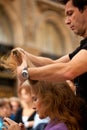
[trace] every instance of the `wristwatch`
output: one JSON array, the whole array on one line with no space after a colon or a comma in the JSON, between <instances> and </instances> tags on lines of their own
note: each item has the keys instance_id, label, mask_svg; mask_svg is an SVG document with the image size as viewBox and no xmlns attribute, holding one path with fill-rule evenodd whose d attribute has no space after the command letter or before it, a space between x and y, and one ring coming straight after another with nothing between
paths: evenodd
<instances>
[{"instance_id":1,"label":"wristwatch","mask_svg":"<svg viewBox=\"0 0 87 130\"><path fill-rule=\"evenodd\" d=\"M24 79L28 79L29 77L28 71L27 67L22 70L22 75Z\"/></svg>"}]
</instances>

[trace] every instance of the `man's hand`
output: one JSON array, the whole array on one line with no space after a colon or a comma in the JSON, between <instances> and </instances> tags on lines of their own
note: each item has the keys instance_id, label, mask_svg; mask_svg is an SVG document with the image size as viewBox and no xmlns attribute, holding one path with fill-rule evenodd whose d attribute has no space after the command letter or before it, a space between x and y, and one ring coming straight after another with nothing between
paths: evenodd
<instances>
[{"instance_id":1,"label":"man's hand","mask_svg":"<svg viewBox=\"0 0 87 130\"><path fill-rule=\"evenodd\" d=\"M24 49L20 50L22 62L21 64L17 66L16 71L17 76L18 80L18 84L20 85L27 79L25 78L24 78L22 73L24 69L28 67L28 60L26 55L23 51L23 50ZM18 49L18 51L19 51L19 50ZM13 50L13 52L14 52L14 51Z\"/></svg>"}]
</instances>

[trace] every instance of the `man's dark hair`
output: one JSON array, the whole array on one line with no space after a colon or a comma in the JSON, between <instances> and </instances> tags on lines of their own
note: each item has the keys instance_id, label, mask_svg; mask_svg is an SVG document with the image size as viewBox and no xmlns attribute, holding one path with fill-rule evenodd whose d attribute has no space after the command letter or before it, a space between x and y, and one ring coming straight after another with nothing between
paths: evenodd
<instances>
[{"instance_id":1,"label":"man's dark hair","mask_svg":"<svg viewBox=\"0 0 87 130\"><path fill-rule=\"evenodd\" d=\"M87 0L71 0L74 6L78 8L80 10L84 10L85 5L87 5ZM69 0L58 0L59 2L65 5L68 1L71 1Z\"/></svg>"}]
</instances>

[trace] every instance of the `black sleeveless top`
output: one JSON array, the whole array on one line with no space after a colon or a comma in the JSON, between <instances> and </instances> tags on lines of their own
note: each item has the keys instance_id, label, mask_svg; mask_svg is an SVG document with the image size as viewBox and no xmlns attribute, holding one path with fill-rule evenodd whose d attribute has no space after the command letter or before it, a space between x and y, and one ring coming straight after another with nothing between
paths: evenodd
<instances>
[{"instance_id":1,"label":"black sleeveless top","mask_svg":"<svg viewBox=\"0 0 87 130\"><path fill-rule=\"evenodd\" d=\"M74 82L77 87L76 92L76 94L83 98L87 103L87 72L85 72L85 73L81 75L74 79ZM82 40L81 39L80 45L75 51L70 54L69 55L69 56L71 60L79 51L83 49L87 50L87 38L86 38ZM86 61L87 59L87 58L85 59ZM83 67L84 67L84 66L83 65Z\"/></svg>"},{"instance_id":2,"label":"black sleeveless top","mask_svg":"<svg viewBox=\"0 0 87 130\"><path fill-rule=\"evenodd\" d=\"M15 117L14 121L18 123L22 122L23 124L22 117L23 108L20 108L17 112L15 116ZM27 121L34 121L34 118L36 114L36 112L32 113L32 114L28 119ZM28 128L25 129L27 130L32 130L32 127L28 127Z\"/></svg>"}]
</instances>

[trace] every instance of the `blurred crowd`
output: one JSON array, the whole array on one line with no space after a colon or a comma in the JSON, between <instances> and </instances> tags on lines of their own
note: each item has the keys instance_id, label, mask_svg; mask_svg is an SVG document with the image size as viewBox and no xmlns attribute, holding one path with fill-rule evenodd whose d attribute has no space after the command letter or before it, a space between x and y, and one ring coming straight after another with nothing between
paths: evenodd
<instances>
[{"instance_id":1,"label":"blurred crowd","mask_svg":"<svg viewBox=\"0 0 87 130\"><path fill-rule=\"evenodd\" d=\"M27 130L35 129L37 126L38 125L44 123L48 124L47 123L49 122L49 118L48 117L43 119L40 119L38 115L34 109L31 108L33 108L33 104L32 99L31 92L30 88L27 83L18 88L17 95L19 96L15 97L6 98L8 97L6 97L0 98L0 116L4 118L4 117L8 117L18 123L21 123L19 122L23 123L26 129Z\"/></svg>"}]
</instances>

